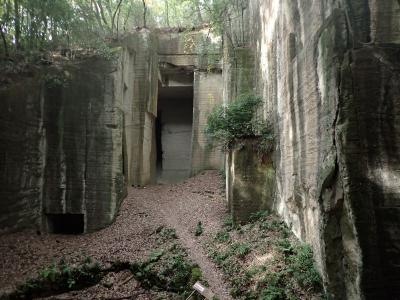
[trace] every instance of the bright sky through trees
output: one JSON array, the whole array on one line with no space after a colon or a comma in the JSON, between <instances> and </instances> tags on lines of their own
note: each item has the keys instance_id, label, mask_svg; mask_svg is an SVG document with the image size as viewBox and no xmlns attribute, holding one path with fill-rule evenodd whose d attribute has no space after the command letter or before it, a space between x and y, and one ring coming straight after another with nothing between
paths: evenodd
<instances>
[{"instance_id":1,"label":"bright sky through trees","mask_svg":"<svg viewBox=\"0 0 400 300\"><path fill-rule=\"evenodd\" d=\"M0 37L1 43L0 51L7 54L11 51L20 50L45 49L53 49L59 47L96 46L98 42L105 39L116 38L137 27L179 27L192 28L206 23L211 24L215 23L222 18L229 5L242 0L177 0L0 0Z\"/></svg>"}]
</instances>

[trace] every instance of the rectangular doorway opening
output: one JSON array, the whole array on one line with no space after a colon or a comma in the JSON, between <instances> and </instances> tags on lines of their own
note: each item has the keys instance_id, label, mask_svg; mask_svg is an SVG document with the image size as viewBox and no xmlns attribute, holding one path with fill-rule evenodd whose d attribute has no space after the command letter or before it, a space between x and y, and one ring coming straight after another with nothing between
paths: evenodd
<instances>
[{"instance_id":1,"label":"rectangular doorway opening","mask_svg":"<svg viewBox=\"0 0 400 300\"><path fill-rule=\"evenodd\" d=\"M178 81L169 80L168 84L159 85L158 104L158 108L156 124L157 165L157 181L160 183L171 183L180 181L189 177L191 172L191 159L193 116L193 73Z\"/></svg>"},{"instance_id":2,"label":"rectangular doorway opening","mask_svg":"<svg viewBox=\"0 0 400 300\"><path fill-rule=\"evenodd\" d=\"M46 214L48 231L49 233L60 234L84 234L84 214Z\"/></svg>"}]
</instances>

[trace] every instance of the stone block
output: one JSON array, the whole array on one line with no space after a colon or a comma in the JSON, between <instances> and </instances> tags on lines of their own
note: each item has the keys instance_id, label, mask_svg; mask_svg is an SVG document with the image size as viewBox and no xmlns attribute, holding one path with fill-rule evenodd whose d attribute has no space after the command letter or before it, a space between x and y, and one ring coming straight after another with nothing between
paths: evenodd
<instances>
[{"instance_id":1,"label":"stone block","mask_svg":"<svg viewBox=\"0 0 400 300\"><path fill-rule=\"evenodd\" d=\"M235 223L244 223L248 221L252 214L265 210L272 211L274 203L275 187L275 171L272 160L272 154L262 154L258 153L258 139L248 139L240 142L236 149L232 150L229 154L227 170L228 184L228 203L229 209Z\"/></svg>"}]
</instances>

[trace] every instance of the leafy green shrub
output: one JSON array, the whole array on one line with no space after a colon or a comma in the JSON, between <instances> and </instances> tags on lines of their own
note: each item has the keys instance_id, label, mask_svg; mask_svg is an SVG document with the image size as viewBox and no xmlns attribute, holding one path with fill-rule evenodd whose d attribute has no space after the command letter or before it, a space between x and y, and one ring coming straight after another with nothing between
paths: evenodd
<instances>
[{"instance_id":1,"label":"leafy green shrub","mask_svg":"<svg viewBox=\"0 0 400 300\"><path fill-rule=\"evenodd\" d=\"M164 254L164 250L162 249L158 249L160 250L155 250L151 252L148 258L148 262L150 263L157 262Z\"/></svg>"},{"instance_id":2,"label":"leafy green shrub","mask_svg":"<svg viewBox=\"0 0 400 300\"><path fill-rule=\"evenodd\" d=\"M140 281L142 286L147 289L157 289L182 295L185 295L192 290L192 285L197 281L201 280L202 276L200 268L195 264L188 260L186 251L175 241L176 237L175 229L165 228L158 228L159 235L165 239L163 246L164 247L151 252L145 261L138 263L131 264L130 270L138 281Z\"/></svg>"},{"instance_id":3,"label":"leafy green shrub","mask_svg":"<svg viewBox=\"0 0 400 300\"><path fill-rule=\"evenodd\" d=\"M53 264L40 271L37 278L31 279L27 281L10 294L4 296L0 296L1 299L29 299L45 297L61 293L84 288L98 284L108 273L112 272L116 273L125 270L129 270L135 279L140 282L141 286L146 289L154 289L183 296L187 296L192 290L192 285L197 281L202 280L202 274L198 265L192 263L187 257L187 251L177 243L175 230L170 228L161 227L156 230L158 231L160 247L151 252L147 258L143 261L136 262L122 261L113 261L110 266L102 266L97 262L93 261L90 257L85 258L79 265L69 265L62 260L57 264Z\"/></svg>"},{"instance_id":4,"label":"leafy green shrub","mask_svg":"<svg viewBox=\"0 0 400 300\"><path fill-rule=\"evenodd\" d=\"M195 283L201 279L202 277L202 273L200 268L196 266L197 267L193 267L191 273L191 278L190 282L194 284Z\"/></svg>"},{"instance_id":5,"label":"leafy green shrub","mask_svg":"<svg viewBox=\"0 0 400 300\"><path fill-rule=\"evenodd\" d=\"M233 230L235 225L234 226L233 217L230 215L228 215L224 217L223 221L223 225L226 229L226 230L230 231Z\"/></svg>"},{"instance_id":6,"label":"leafy green shrub","mask_svg":"<svg viewBox=\"0 0 400 300\"><path fill-rule=\"evenodd\" d=\"M208 118L205 130L205 133L208 138L217 145L221 146L224 150L229 151L240 141L247 138L262 138L263 140L260 144L263 148L267 149L273 138L271 127L264 121L258 120L254 117L257 110L261 105L262 101L261 97L249 94L245 94L240 96L226 106L221 105L216 107L211 113Z\"/></svg>"},{"instance_id":7,"label":"leafy green shrub","mask_svg":"<svg viewBox=\"0 0 400 300\"><path fill-rule=\"evenodd\" d=\"M260 299L265 300L276 300L287 299L285 296L285 289L275 285L269 285L269 286L262 290L261 292Z\"/></svg>"},{"instance_id":8,"label":"leafy green shrub","mask_svg":"<svg viewBox=\"0 0 400 300\"><path fill-rule=\"evenodd\" d=\"M57 264L53 264L39 271L37 278L31 279L17 287L16 291L9 295L7 299L30 299L78 289L93 285L99 282L103 276L104 271L101 267L99 263L95 262L96 263L85 261L78 265L72 266L65 263L63 259Z\"/></svg>"},{"instance_id":9,"label":"leafy green shrub","mask_svg":"<svg viewBox=\"0 0 400 300\"><path fill-rule=\"evenodd\" d=\"M234 243L231 245L230 246L231 252L241 258L243 258L250 252L251 248L250 244L249 244L245 242L241 243Z\"/></svg>"},{"instance_id":10,"label":"leafy green shrub","mask_svg":"<svg viewBox=\"0 0 400 300\"><path fill-rule=\"evenodd\" d=\"M264 219L266 220L261 220L263 221L259 223L259 229L265 231L273 231L280 232L283 238L288 238L290 235L290 231L283 221L272 220Z\"/></svg>"},{"instance_id":11,"label":"leafy green shrub","mask_svg":"<svg viewBox=\"0 0 400 300\"><path fill-rule=\"evenodd\" d=\"M104 42L99 40L96 44L95 46L96 52L96 54L105 59L110 61L116 59L118 54L118 48L113 48L108 44Z\"/></svg>"},{"instance_id":12,"label":"leafy green shrub","mask_svg":"<svg viewBox=\"0 0 400 300\"><path fill-rule=\"evenodd\" d=\"M220 231L206 244L208 255L224 273L231 286L231 294L235 299L250 300L263 299L278 300L323 299L321 278L315 269L311 247L297 242L284 222L266 211L261 211L252 215L252 222L240 227L233 227L230 216L226 220L224 229ZM239 234L242 230L246 234Z\"/></svg>"},{"instance_id":13,"label":"leafy green shrub","mask_svg":"<svg viewBox=\"0 0 400 300\"><path fill-rule=\"evenodd\" d=\"M287 238L282 238L284 239L279 239L277 242L277 249L281 252L286 256L291 255L294 253L294 248L292 244Z\"/></svg>"},{"instance_id":14,"label":"leafy green shrub","mask_svg":"<svg viewBox=\"0 0 400 300\"><path fill-rule=\"evenodd\" d=\"M247 290L250 283L250 278L249 278L243 274L240 274L240 275L233 277L231 281L232 288L230 290L230 294L235 298L236 298L247 293L248 292ZM247 297L245 298L247 299L251 299L253 298Z\"/></svg>"},{"instance_id":15,"label":"leafy green shrub","mask_svg":"<svg viewBox=\"0 0 400 300\"><path fill-rule=\"evenodd\" d=\"M215 236L215 240L219 242L225 242L229 240L230 238L229 232L226 230L222 230L218 232L217 232Z\"/></svg>"},{"instance_id":16,"label":"leafy green shrub","mask_svg":"<svg viewBox=\"0 0 400 300\"><path fill-rule=\"evenodd\" d=\"M321 279L319 274L315 268L314 263L312 251L310 246L306 244L304 244L294 247L294 254L288 258L291 270L295 279L301 287L316 288L321 288Z\"/></svg>"},{"instance_id":17,"label":"leafy green shrub","mask_svg":"<svg viewBox=\"0 0 400 300\"><path fill-rule=\"evenodd\" d=\"M269 212L266 210L262 210L251 214L250 217L250 222L253 222L264 219L269 215Z\"/></svg>"},{"instance_id":18,"label":"leafy green shrub","mask_svg":"<svg viewBox=\"0 0 400 300\"><path fill-rule=\"evenodd\" d=\"M163 238L167 240L173 239L177 239L176 229L170 228L161 227L157 229L157 233Z\"/></svg>"}]
</instances>

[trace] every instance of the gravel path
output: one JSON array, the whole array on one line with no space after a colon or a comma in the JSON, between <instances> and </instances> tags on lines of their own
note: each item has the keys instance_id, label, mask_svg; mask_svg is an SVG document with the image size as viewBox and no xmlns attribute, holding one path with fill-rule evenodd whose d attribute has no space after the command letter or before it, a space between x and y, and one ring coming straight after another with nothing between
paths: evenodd
<instances>
[{"instance_id":1,"label":"gravel path","mask_svg":"<svg viewBox=\"0 0 400 300\"><path fill-rule=\"evenodd\" d=\"M116 259L132 261L143 258L155 247L156 241L153 233L162 225L175 228L178 236L182 244L187 250L191 259L201 267L204 276L213 292L221 299L231 299L221 273L206 255L201 245L209 236L215 234L222 226L222 222L225 211L224 199L221 178L213 171L208 171L181 183L170 185L157 185L144 188L131 188L127 198L124 202L115 223L106 229L94 233L77 236L55 235L38 235L34 232L28 231L0 236L0 294L30 277L35 276L38 270L62 258L70 262L78 262L84 257L90 256L105 263ZM202 222L204 234L199 237L195 237L194 232L198 221Z\"/></svg>"}]
</instances>

